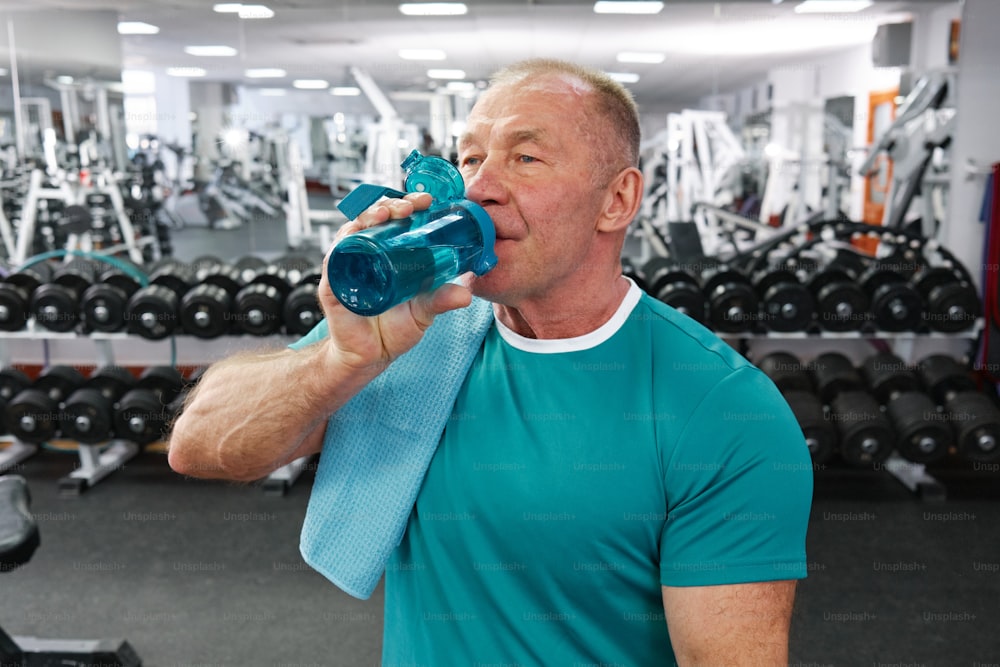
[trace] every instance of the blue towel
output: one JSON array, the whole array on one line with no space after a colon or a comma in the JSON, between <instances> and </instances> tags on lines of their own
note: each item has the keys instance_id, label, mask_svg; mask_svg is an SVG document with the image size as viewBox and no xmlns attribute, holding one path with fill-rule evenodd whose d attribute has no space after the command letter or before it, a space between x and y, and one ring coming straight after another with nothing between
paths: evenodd
<instances>
[{"instance_id":1,"label":"blue towel","mask_svg":"<svg viewBox=\"0 0 1000 667\"><path fill-rule=\"evenodd\" d=\"M348 594L366 600L378 584L391 553L401 541L427 469L450 416L457 394L493 320L491 303L476 298L469 307L439 315L418 344L403 355L330 418L300 538L300 550L305 561Z\"/></svg>"}]
</instances>

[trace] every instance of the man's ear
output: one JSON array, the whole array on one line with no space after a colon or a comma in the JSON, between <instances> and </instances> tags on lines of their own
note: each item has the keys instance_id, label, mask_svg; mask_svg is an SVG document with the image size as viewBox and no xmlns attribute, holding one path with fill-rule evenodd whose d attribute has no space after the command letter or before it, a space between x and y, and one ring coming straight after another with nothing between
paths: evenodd
<instances>
[{"instance_id":1,"label":"man's ear","mask_svg":"<svg viewBox=\"0 0 1000 667\"><path fill-rule=\"evenodd\" d=\"M634 167L629 167L619 172L612 180L606 189L604 205L596 227L598 231L607 232L619 231L627 227L637 214L640 206L643 193L644 185L642 173Z\"/></svg>"}]
</instances>

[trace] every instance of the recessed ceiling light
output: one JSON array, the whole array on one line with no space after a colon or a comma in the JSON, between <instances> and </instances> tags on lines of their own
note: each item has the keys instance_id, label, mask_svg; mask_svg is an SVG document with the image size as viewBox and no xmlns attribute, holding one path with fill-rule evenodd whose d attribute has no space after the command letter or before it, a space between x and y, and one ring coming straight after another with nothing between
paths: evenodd
<instances>
[{"instance_id":1,"label":"recessed ceiling light","mask_svg":"<svg viewBox=\"0 0 1000 667\"><path fill-rule=\"evenodd\" d=\"M466 91L475 90L475 85L473 82L465 81L449 81L446 86L446 89L452 91Z\"/></svg>"},{"instance_id":2,"label":"recessed ceiling light","mask_svg":"<svg viewBox=\"0 0 1000 667\"><path fill-rule=\"evenodd\" d=\"M276 68L253 68L251 69L246 69L244 75L249 78L279 78L284 77L288 74L284 69Z\"/></svg>"},{"instance_id":3,"label":"recessed ceiling light","mask_svg":"<svg viewBox=\"0 0 1000 667\"><path fill-rule=\"evenodd\" d=\"M69 75L60 75L56 77L56 82L62 84L68 85L74 83L74 78Z\"/></svg>"},{"instance_id":4,"label":"recessed ceiling light","mask_svg":"<svg viewBox=\"0 0 1000 667\"><path fill-rule=\"evenodd\" d=\"M873 5L872 0L806 0L794 8L795 13L844 13L857 12L867 8Z\"/></svg>"},{"instance_id":5,"label":"recessed ceiling light","mask_svg":"<svg viewBox=\"0 0 1000 667\"><path fill-rule=\"evenodd\" d=\"M262 96L275 97L280 97L286 95L286 90L281 88L262 88L258 90L258 94Z\"/></svg>"},{"instance_id":6,"label":"recessed ceiling light","mask_svg":"<svg viewBox=\"0 0 1000 667\"><path fill-rule=\"evenodd\" d=\"M144 35L159 34L159 27L151 24L139 21L122 21L117 24L117 30L120 35Z\"/></svg>"},{"instance_id":7,"label":"recessed ceiling light","mask_svg":"<svg viewBox=\"0 0 1000 667\"><path fill-rule=\"evenodd\" d=\"M220 13L238 13L243 5L240 3L219 3L213 5L213 11Z\"/></svg>"},{"instance_id":8,"label":"recessed ceiling light","mask_svg":"<svg viewBox=\"0 0 1000 667\"><path fill-rule=\"evenodd\" d=\"M639 74L627 73L607 72L606 74L612 79L621 83L635 83L639 81Z\"/></svg>"},{"instance_id":9,"label":"recessed ceiling light","mask_svg":"<svg viewBox=\"0 0 1000 667\"><path fill-rule=\"evenodd\" d=\"M621 52L617 54L617 61L625 63L636 63L657 64L662 63L665 59L665 53L647 52Z\"/></svg>"},{"instance_id":10,"label":"recessed ceiling light","mask_svg":"<svg viewBox=\"0 0 1000 667\"><path fill-rule=\"evenodd\" d=\"M298 79L293 82L293 86L298 89L313 90L322 90L328 88L329 84L326 80L312 79Z\"/></svg>"},{"instance_id":11,"label":"recessed ceiling light","mask_svg":"<svg viewBox=\"0 0 1000 667\"><path fill-rule=\"evenodd\" d=\"M410 60L442 60L446 59L446 54L443 50L435 49L402 49L398 51L399 58Z\"/></svg>"},{"instance_id":12,"label":"recessed ceiling light","mask_svg":"<svg viewBox=\"0 0 1000 667\"><path fill-rule=\"evenodd\" d=\"M170 67L165 71L169 76L182 77L201 77L206 76L207 72L205 69L197 67Z\"/></svg>"},{"instance_id":13,"label":"recessed ceiling light","mask_svg":"<svg viewBox=\"0 0 1000 667\"><path fill-rule=\"evenodd\" d=\"M663 8L663 2L639 0L634 1L626 0L599 0L594 4L593 11L600 14L658 14Z\"/></svg>"},{"instance_id":14,"label":"recessed ceiling light","mask_svg":"<svg viewBox=\"0 0 1000 667\"><path fill-rule=\"evenodd\" d=\"M464 70L458 69L429 69L427 72L427 77L435 79L464 79L466 76Z\"/></svg>"},{"instance_id":15,"label":"recessed ceiling light","mask_svg":"<svg viewBox=\"0 0 1000 667\"><path fill-rule=\"evenodd\" d=\"M9 74L9 70L6 68L0 68L0 76L6 76Z\"/></svg>"},{"instance_id":16,"label":"recessed ceiling light","mask_svg":"<svg viewBox=\"0 0 1000 667\"><path fill-rule=\"evenodd\" d=\"M274 17L274 11L265 5L255 4L247 4L240 7L238 11L239 18L244 19L266 19Z\"/></svg>"},{"instance_id":17,"label":"recessed ceiling light","mask_svg":"<svg viewBox=\"0 0 1000 667\"><path fill-rule=\"evenodd\" d=\"M337 96L356 96L360 95L361 91L358 87L350 86L340 86L331 88L331 94Z\"/></svg>"},{"instance_id":18,"label":"recessed ceiling light","mask_svg":"<svg viewBox=\"0 0 1000 667\"><path fill-rule=\"evenodd\" d=\"M195 56L212 57L229 57L237 55L238 51L233 47L218 45L205 45L203 46L188 46L184 48L185 53Z\"/></svg>"},{"instance_id":19,"label":"recessed ceiling light","mask_svg":"<svg viewBox=\"0 0 1000 667\"><path fill-rule=\"evenodd\" d=\"M468 10L464 3L456 2L432 2L428 3L404 3L399 5L399 11L405 15L420 16L431 16L462 15L466 14Z\"/></svg>"}]
</instances>

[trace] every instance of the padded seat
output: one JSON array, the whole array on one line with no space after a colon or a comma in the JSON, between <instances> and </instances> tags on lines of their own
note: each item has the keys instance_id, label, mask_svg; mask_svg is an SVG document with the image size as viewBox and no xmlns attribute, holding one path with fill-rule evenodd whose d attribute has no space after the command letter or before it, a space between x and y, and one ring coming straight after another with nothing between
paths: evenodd
<instances>
[{"instance_id":1,"label":"padded seat","mask_svg":"<svg viewBox=\"0 0 1000 667\"><path fill-rule=\"evenodd\" d=\"M24 478L16 475L0 476L0 572L9 571L29 561L40 542L38 527L29 509L30 499L27 484Z\"/></svg>"}]
</instances>

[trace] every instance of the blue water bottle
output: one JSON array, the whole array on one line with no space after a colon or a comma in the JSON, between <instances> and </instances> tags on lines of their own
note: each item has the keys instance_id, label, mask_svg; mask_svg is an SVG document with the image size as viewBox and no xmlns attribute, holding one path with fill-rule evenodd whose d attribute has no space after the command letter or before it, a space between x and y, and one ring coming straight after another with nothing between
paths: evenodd
<instances>
[{"instance_id":1,"label":"blue water bottle","mask_svg":"<svg viewBox=\"0 0 1000 667\"><path fill-rule=\"evenodd\" d=\"M387 222L344 237L333 249L327 267L327 274L333 293L346 308L359 315L374 316L423 292L430 291L469 271L481 276L494 267L497 261L494 251L495 231L492 220L481 206L466 199L464 181L455 167L444 158L422 155L415 149L403 162L406 193L378 185L360 184L340 202L337 208L351 220L384 196L400 197L413 192L429 192L434 200L431 206L408 217Z\"/></svg>"}]
</instances>

